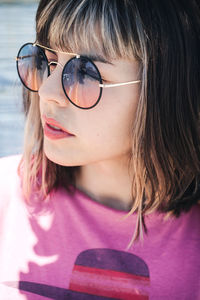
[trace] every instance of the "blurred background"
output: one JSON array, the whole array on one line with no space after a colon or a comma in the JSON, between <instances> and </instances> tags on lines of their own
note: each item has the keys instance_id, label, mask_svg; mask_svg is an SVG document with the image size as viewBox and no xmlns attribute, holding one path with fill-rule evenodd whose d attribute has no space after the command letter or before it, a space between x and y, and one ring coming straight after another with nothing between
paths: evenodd
<instances>
[{"instance_id":1,"label":"blurred background","mask_svg":"<svg viewBox=\"0 0 200 300\"><path fill-rule=\"evenodd\" d=\"M27 42L33 42L35 39L35 15L38 3L38 0L0 0L0 157L22 153L23 145L24 117L22 103L22 88L17 74L15 58L21 45Z\"/></svg>"}]
</instances>

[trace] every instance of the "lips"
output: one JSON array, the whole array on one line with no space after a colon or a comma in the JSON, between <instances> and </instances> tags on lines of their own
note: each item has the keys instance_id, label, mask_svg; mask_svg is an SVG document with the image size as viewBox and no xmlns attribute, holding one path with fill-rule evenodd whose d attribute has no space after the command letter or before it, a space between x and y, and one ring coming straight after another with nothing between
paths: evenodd
<instances>
[{"instance_id":1,"label":"lips","mask_svg":"<svg viewBox=\"0 0 200 300\"><path fill-rule=\"evenodd\" d=\"M44 133L48 138L53 139L59 139L69 137L75 136L73 134L68 131L67 130L67 129L62 126L62 125L52 118L48 118L44 115L42 116L45 122L44 129Z\"/></svg>"}]
</instances>

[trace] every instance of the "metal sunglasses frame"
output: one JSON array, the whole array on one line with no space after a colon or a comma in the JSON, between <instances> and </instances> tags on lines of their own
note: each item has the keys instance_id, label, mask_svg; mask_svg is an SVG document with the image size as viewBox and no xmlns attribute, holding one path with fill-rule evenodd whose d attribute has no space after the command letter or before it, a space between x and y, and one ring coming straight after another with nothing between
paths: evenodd
<instances>
[{"instance_id":1,"label":"metal sunglasses frame","mask_svg":"<svg viewBox=\"0 0 200 300\"><path fill-rule=\"evenodd\" d=\"M132 84L138 83L142 81L140 80L136 80L132 81L124 82L120 83L106 84L99 84L99 87L106 88L121 86ZM51 48L49 48L37 43L34 43L33 46L35 45L47 50L53 51L53 52L66 54L75 56L76 58L80 58L81 56L81 55L76 53L66 52L55 50ZM61 64L57 62L52 61L51 63L50 61L49 66L52 63L58 64L59 65L63 68L65 67Z\"/></svg>"},{"instance_id":2,"label":"metal sunglasses frame","mask_svg":"<svg viewBox=\"0 0 200 300\"><path fill-rule=\"evenodd\" d=\"M119 83L103 84L102 81L101 75L97 67L92 60L87 57L85 57L85 58L93 64L97 71L100 77L100 81L101 80L99 84L100 90L99 96L95 104L89 107L83 107L79 106L70 99L66 92L62 80L62 86L65 94L69 101L74 105L79 108L84 109L90 109L97 105L102 95L102 89L104 88L108 88L122 86L139 83L141 82L141 80L137 80L124 82ZM44 46L36 42L37 43L27 43L23 45L22 46L19 51L17 57L15 58L17 63L17 68L18 74L24 86L28 89L33 92L38 92L34 90L32 90L26 86L26 85L21 78L20 73L18 67L18 62L21 57L20 58L19 54L22 48L29 44L30 44L33 46L37 46L40 48L44 49L57 53L61 53L70 55L74 56L63 66L61 63L54 61L48 62L48 59L47 61L48 69L52 63L60 66L63 70L64 72L64 68L68 62L75 58L84 58L84 56L81 55L76 53L59 51L60 50L55 50L51 48ZM48 76L52 75L51 74L49 70L48 71ZM63 71L62 73L62 79L63 77ZM44 52L45 58L46 56Z\"/></svg>"}]
</instances>

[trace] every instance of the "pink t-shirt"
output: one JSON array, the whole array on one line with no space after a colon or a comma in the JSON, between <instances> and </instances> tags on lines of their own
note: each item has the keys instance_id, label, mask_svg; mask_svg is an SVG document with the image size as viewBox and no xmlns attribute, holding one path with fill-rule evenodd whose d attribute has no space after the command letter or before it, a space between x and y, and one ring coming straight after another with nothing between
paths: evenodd
<instances>
[{"instance_id":1,"label":"pink t-shirt","mask_svg":"<svg viewBox=\"0 0 200 300\"><path fill-rule=\"evenodd\" d=\"M20 181L16 170L21 156L14 156L0 159L0 300L16 300L26 299L30 300L57 299L99 300L112 299L158 300L162 299L171 300L195 300L200 299L200 206L196 205L188 213L184 213L177 219L172 217L165 220L164 215L156 213L146 216L146 223L148 230L143 242L138 241L127 251L127 246L132 236L136 219L135 214L125 219L126 212L116 210L95 202L78 189L72 197L63 189L53 191L43 204L32 207L27 205L24 201L20 187Z\"/></svg>"}]
</instances>

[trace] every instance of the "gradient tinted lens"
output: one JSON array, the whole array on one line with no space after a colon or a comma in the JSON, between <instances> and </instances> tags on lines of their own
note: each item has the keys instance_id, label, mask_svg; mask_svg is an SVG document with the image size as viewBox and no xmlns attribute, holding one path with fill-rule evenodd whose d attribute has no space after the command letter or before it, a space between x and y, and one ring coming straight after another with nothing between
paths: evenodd
<instances>
[{"instance_id":1,"label":"gradient tinted lens","mask_svg":"<svg viewBox=\"0 0 200 300\"><path fill-rule=\"evenodd\" d=\"M42 49L29 43L29 44L24 45L20 50L17 57L17 68L19 76L23 84L29 89L36 92L38 91L42 83L43 79L48 77L48 64L47 59Z\"/></svg>"},{"instance_id":2,"label":"gradient tinted lens","mask_svg":"<svg viewBox=\"0 0 200 300\"><path fill-rule=\"evenodd\" d=\"M90 108L94 106L99 101L101 94L101 89L98 84L102 83L100 74L97 68L92 61L83 56L79 58L71 58L65 66L63 70L62 76L62 80L63 88L67 97L72 103L81 108Z\"/></svg>"}]
</instances>

